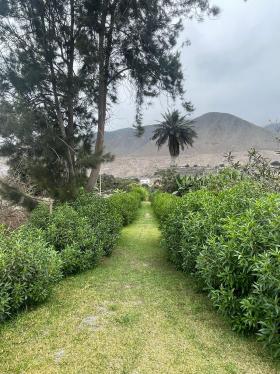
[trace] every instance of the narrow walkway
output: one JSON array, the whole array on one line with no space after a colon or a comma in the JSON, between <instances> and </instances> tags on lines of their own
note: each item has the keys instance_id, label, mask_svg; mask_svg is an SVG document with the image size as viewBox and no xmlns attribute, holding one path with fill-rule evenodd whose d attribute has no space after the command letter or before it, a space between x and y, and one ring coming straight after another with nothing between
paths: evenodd
<instances>
[{"instance_id":1,"label":"narrow walkway","mask_svg":"<svg viewBox=\"0 0 280 374\"><path fill-rule=\"evenodd\" d=\"M58 285L51 299L43 305L19 316L5 325L0 332L0 373L25 374L73 373L88 374L166 374L190 373L204 374L211 373L248 373L271 374L280 372L254 340L240 337L231 331L228 324L213 310L206 297L196 292L194 283L183 274L177 271L168 263L165 252L160 246L160 235L149 204L145 202L135 223L124 229L119 246L111 258L107 259L97 268L84 274L67 279Z\"/></svg>"}]
</instances>

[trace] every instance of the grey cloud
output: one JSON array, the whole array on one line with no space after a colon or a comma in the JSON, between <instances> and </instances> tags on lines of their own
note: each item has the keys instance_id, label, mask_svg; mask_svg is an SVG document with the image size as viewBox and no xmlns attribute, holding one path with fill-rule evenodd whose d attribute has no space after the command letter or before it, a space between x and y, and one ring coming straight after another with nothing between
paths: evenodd
<instances>
[{"instance_id":1,"label":"grey cloud","mask_svg":"<svg viewBox=\"0 0 280 374\"><path fill-rule=\"evenodd\" d=\"M280 34L279 30L280 0L249 0L245 3L241 0L217 0L213 2L221 7L222 11L221 15L215 20L205 20L202 24L195 21L187 21L185 30L181 37L182 41L191 39L191 46L183 48L182 61L186 79L185 85L187 92L187 98L191 99L197 109L195 116L211 111L229 112L257 124L265 124L270 119L280 119L280 91L279 87L280 77ZM134 114L134 104L131 89L123 88L119 92L120 104L114 108L110 120L109 129L132 126ZM161 97L155 101L153 106L145 108L144 124L150 124L161 118L160 114L170 105L165 98Z\"/></svg>"}]
</instances>

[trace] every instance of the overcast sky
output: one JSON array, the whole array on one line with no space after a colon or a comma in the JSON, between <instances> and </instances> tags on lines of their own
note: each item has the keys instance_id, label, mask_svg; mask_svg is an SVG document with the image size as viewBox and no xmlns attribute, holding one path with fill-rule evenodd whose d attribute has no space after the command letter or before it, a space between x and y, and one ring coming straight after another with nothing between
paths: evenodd
<instances>
[{"instance_id":1,"label":"overcast sky","mask_svg":"<svg viewBox=\"0 0 280 374\"><path fill-rule=\"evenodd\" d=\"M195 116L213 111L226 112L236 115L256 124L263 125L270 121L280 120L280 0L249 0L245 3L241 0L217 0L212 2L216 4L223 10L215 20L206 19L202 24L195 21L188 21L181 40L190 39L191 47L184 47L182 54L182 62L185 75L185 87L187 91L187 98L192 101L196 109ZM133 91L128 87L124 87L119 91L120 104L112 110L108 130L132 126L135 112L133 98ZM152 107L145 107L144 125L149 125L160 119L161 115L172 103L167 103L163 97L155 100Z\"/></svg>"}]
</instances>

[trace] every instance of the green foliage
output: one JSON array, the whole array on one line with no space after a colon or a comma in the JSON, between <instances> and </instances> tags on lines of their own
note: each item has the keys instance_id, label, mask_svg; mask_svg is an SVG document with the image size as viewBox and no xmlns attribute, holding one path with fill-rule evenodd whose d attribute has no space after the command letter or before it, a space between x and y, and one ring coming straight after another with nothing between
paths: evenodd
<instances>
[{"instance_id":1,"label":"green foliage","mask_svg":"<svg viewBox=\"0 0 280 374\"><path fill-rule=\"evenodd\" d=\"M179 176L176 178L178 194L181 196L189 192L193 192L202 189L208 189L212 191L218 191L234 186L238 182L249 178L233 168L229 167L221 170L217 173L211 173L207 175L203 175L187 176Z\"/></svg>"},{"instance_id":2,"label":"green foliage","mask_svg":"<svg viewBox=\"0 0 280 374\"><path fill-rule=\"evenodd\" d=\"M63 270L65 274L73 274L93 267L98 261L102 252L101 244L93 230L88 218L82 215L68 204L63 204L54 208L52 215L46 220L47 224L45 227L45 239L60 253L63 260ZM39 220L36 222L33 215L31 218L31 222L37 226L42 227L43 222ZM39 211L34 212L35 218L41 215L44 216L44 212L42 206ZM73 259L73 263L71 263L71 259Z\"/></svg>"},{"instance_id":3,"label":"green foliage","mask_svg":"<svg viewBox=\"0 0 280 374\"><path fill-rule=\"evenodd\" d=\"M141 194L137 193L139 192L132 192L126 193L122 192L114 194L109 198L113 205L119 213L121 217L122 221L122 225L126 226L127 225L129 224L136 218L137 212L140 206L141 202Z\"/></svg>"},{"instance_id":4,"label":"green foliage","mask_svg":"<svg viewBox=\"0 0 280 374\"><path fill-rule=\"evenodd\" d=\"M109 193L113 191L120 190L127 192L128 192L131 184L136 184L140 181L136 178L133 179L129 178L125 178L115 177L112 175L102 174L101 177L101 186L102 192L109 192ZM100 180L98 177L97 184L97 188L99 191L100 187Z\"/></svg>"},{"instance_id":5,"label":"green foliage","mask_svg":"<svg viewBox=\"0 0 280 374\"><path fill-rule=\"evenodd\" d=\"M171 259L179 267L188 272L196 272L196 259L202 248L205 244L208 237L220 230L223 219L228 216L238 214L248 207L253 198L257 196L261 193L260 187L256 184L244 181L229 189L218 192L212 192L207 189L204 189L189 193L182 198L178 200L176 204L172 206L168 205L171 196L167 194L162 194L163 201L167 204L165 207L160 200L162 195L155 202L154 207L156 215L160 217L163 234L163 239L169 251ZM161 212L161 204L164 208ZM165 215L167 210L168 216Z\"/></svg>"},{"instance_id":6,"label":"green foliage","mask_svg":"<svg viewBox=\"0 0 280 374\"><path fill-rule=\"evenodd\" d=\"M58 254L52 248L47 245L41 230L27 227L23 227L9 235L2 229L0 235L0 320L5 319L20 309L27 305L44 301L49 295L53 286L61 277L61 261Z\"/></svg>"},{"instance_id":7,"label":"green foliage","mask_svg":"<svg viewBox=\"0 0 280 374\"><path fill-rule=\"evenodd\" d=\"M156 177L159 177L160 181L160 185L159 189L163 192L165 192L172 193L177 191L178 187L177 180L180 176L177 171L173 168L169 168L169 169L157 171L155 174Z\"/></svg>"},{"instance_id":8,"label":"green foliage","mask_svg":"<svg viewBox=\"0 0 280 374\"><path fill-rule=\"evenodd\" d=\"M171 168L161 171L156 172L155 175L159 177L161 185L160 190L164 192L175 193L179 196L183 196L187 193L197 191L201 189L207 189L213 191L219 191L233 186L237 183L244 180L250 180L250 178L243 173L237 170L232 167L228 167L216 172L210 173L207 175L190 175L182 176L177 172L175 168Z\"/></svg>"},{"instance_id":9,"label":"green foliage","mask_svg":"<svg viewBox=\"0 0 280 374\"><path fill-rule=\"evenodd\" d=\"M22 180L30 179L41 190L45 190L55 198L64 200L75 196L77 187L86 181L86 167L100 159L100 155L92 155L91 146L94 135L95 90L92 79L98 69L96 63L88 63L92 50L85 37L86 27L81 26L86 14L81 14L83 1L59 0L55 1L41 1L37 0L24 2L17 0L2 0L0 12L4 6L6 11L2 13L0 21L1 47L6 50L5 56L0 57L1 68L0 77L1 94L0 107L1 125L0 132L3 139L0 149L1 154L9 157L10 168L18 170Z\"/></svg>"},{"instance_id":10,"label":"green foliage","mask_svg":"<svg viewBox=\"0 0 280 374\"><path fill-rule=\"evenodd\" d=\"M174 195L169 194L167 193L163 193L157 192L152 195L151 200L153 209L155 214L158 219L162 222L167 219L168 215L173 211L175 202L179 202L179 199Z\"/></svg>"},{"instance_id":11,"label":"green foliage","mask_svg":"<svg viewBox=\"0 0 280 374\"><path fill-rule=\"evenodd\" d=\"M271 348L279 346L280 340L278 332L279 328L279 275L280 267L279 254L280 232L280 197L276 194L271 194L258 199L242 215L229 217L224 221L222 234L210 238L204 249L199 255L197 263L198 271L204 283L215 306L232 318L234 327L239 331L257 331L262 339L268 343Z\"/></svg>"},{"instance_id":12,"label":"green foliage","mask_svg":"<svg viewBox=\"0 0 280 374\"><path fill-rule=\"evenodd\" d=\"M1 225L0 230L0 320L7 318L25 305L33 304L45 300L50 293L53 284L59 280L62 275L74 274L91 268L96 265L102 255L110 255L119 237L121 226L130 222L134 219L144 194L144 189L132 187L133 192L116 194L109 198L104 198L81 191L77 199L70 205L65 203L55 207L51 215L46 205L39 205L31 215L29 223L18 230L10 234Z\"/></svg>"},{"instance_id":13,"label":"green foliage","mask_svg":"<svg viewBox=\"0 0 280 374\"><path fill-rule=\"evenodd\" d=\"M258 331L259 339L265 343L278 358L280 355L280 340L279 336L280 324L279 310L280 306L280 297L279 293L280 287L280 256L279 247L259 255L254 264L254 269L256 280L253 286L253 290L248 297L241 301L241 307L243 311L243 322L245 325Z\"/></svg>"},{"instance_id":14,"label":"green foliage","mask_svg":"<svg viewBox=\"0 0 280 374\"><path fill-rule=\"evenodd\" d=\"M280 235L280 199L279 194L270 194L266 192L260 183L244 178L239 181L238 173L235 186L232 178L225 178L222 184L219 176L203 182L203 189L192 192L177 200L176 204L170 204L171 196L160 194L154 197L153 202L154 209L161 222L163 241L173 262L185 272L194 274L202 287L206 290L215 306L232 320L234 329L244 332L254 332L273 350L276 355L280 355L279 345L280 341L279 331L280 323L279 313L280 307L280 255L279 251Z\"/></svg>"},{"instance_id":15,"label":"green foliage","mask_svg":"<svg viewBox=\"0 0 280 374\"><path fill-rule=\"evenodd\" d=\"M121 227L132 222L136 215L141 201L146 195L146 190L140 187L132 186L132 191L128 193L117 193L108 198L104 198L92 193L87 193L81 190L76 200L70 205L65 203L57 206L54 208L51 216L48 209L45 205L39 205L32 213L29 224L44 230L46 239L57 251L61 253L64 265L64 272L68 274L82 271L95 265L102 254L110 255L118 239Z\"/></svg>"},{"instance_id":16,"label":"green foliage","mask_svg":"<svg viewBox=\"0 0 280 374\"><path fill-rule=\"evenodd\" d=\"M111 254L113 249L114 248L119 237L120 231L122 224L122 219L118 211L114 205L110 198L103 198L92 193L85 193L82 190L77 199L74 203L73 206L82 217L87 217L92 229L96 236L97 240L99 246L103 248L104 253L107 255Z\"/></svg>"},{"instance_id":17,"label":"green foliage","mask_svg":"<svg viewBox=\"0 0 280 374\"><path fill-rule=\"evenodd\" d=\"M180 151L184 151L185 147L193 146L194 140L197 136L197 132L193 129L191 121L187 119L187 115L181 115L178 110L174 110L163 115L163 121L159 123L153 134L152 140L156 140L156 144L159 149L168 142L168 146L170 155L173 160L180 155ZM190 106L188 108L191 113L194 109Z\"/></svg>"},{"instance_id":18,"label":"green foliage","mask_svg":"<svg viewBox=\"0 0 280 374\"><path fill-rule=\"evenodd\" d=\"M39 204L36 209L33 210L31 215L30 216L29 221L29 225L34 226L41 229L46 230L50 222L50 217L51 219L49 207L45 204Z\"/></svg>"},{"instance_id":19,"label":"green foliage","mask_svg":"<svg viewBox=\"0 0 280 374\"><path fill-rule=\"evenodd\" d=\"M245 164L241 164L239 161L235 161L235 157L233 156L231 152L225 155L226 160L232 169L238 170L239 173L251 178L251 179L255 180L263 185L265 189L271 192L280 192L280 169L273 167L271 161L263 156L260 152L253 148L248 151L248 160Z\"/></svg>"},{"instance_id":20,"label":"green foliage","mask_svg":"<svg viewBox=\"0 0 280 374\"><path fill-rule=\"evenodd\" d=\"M134 192L139 194L142 202L148 200L149 196L149 194L148 190L144 187L138 184L131 184L128 189L130 192Z\"/></svg>"}]
</instances>

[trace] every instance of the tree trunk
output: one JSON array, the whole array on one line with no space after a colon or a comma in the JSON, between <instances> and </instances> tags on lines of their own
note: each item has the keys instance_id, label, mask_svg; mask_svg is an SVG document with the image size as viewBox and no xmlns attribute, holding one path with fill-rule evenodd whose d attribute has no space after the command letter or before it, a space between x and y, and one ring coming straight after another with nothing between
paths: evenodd
<instances>
[{"instance_id":1,"label":"tree trunk","mask_svg":"<svg viewBox=\"0 0 280 374\"><path fill-rule=\"evenodd\" d=\"M171 161L170 166L171 168L175 168L176 167L176 163L177 157L171 157Z\"/></svg>"},{"instance_id":2,"label":"tree trunk","mask_svg":"<svg viewBox=\"0 0 280 374\"><path fill-rule=\"evenodd\" d=\"M67 134L69 138L70 147L69 151L71 155L71 159L73 164L73 168L75 168L75 161L74 138L74 89L73 85L74 73L74 58L75 44L74 33L75 17L74 0L70 0L71 12L71 22L70 27L71 31L69 45L68 68L68 72L67 76L68 80L68 123ZM75 170L74 171L75 174Z\"/></svg>"},{"instance_id":3,"label":"tree trunk","mask_svg":"<svg viewBox=\"0 0 280 374\"><path fill-rule=\"evenodd\" d=\"M106 33L106 22L108 9L108 0L104 0L103 5L103 9L101 25L101 29L99 37L99 87L98 110L98 129L95 147L95 154L97 158L97 162L95 167L91 171L90 176L86 188L87 192L91 192L96 185L101 168L101 160L98 160L101 156L103 152L104 144L105 127L106 117L107 104L108 82L108 76L109 64L111 52L112 36L114 21L113 14L111 17L110 27L107 36ZM107 37L107 46L106 43L106 35Z\"/></svg>"},{"instance_id":4,"label":"tree trunk","mask_svg":"<svg viewBox=\"0 0 280 374\"><path fill-rule=\"evenodd\" d=\"M100 77L99 91L98 114L98 130L95 147L95 153L96 157L100 157L103 151L104 143L105 124L106 120L107 98L107 86L104 77ZM86 188L88 192L92 191L95 186L97 182L101 167L101 163L99 160L94 168L92 168L88 182Z\"/></svg>"}]
</instances>

